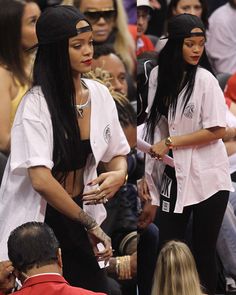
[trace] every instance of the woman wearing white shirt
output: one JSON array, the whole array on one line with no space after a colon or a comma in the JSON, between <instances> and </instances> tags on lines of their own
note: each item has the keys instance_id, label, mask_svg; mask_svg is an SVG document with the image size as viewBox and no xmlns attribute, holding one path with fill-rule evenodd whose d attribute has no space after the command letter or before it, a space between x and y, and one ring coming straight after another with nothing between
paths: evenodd
<instances>
[{"instance_id":1,"label":"woman wearing white shirt","mask_svg":"<svg viewBox=\"0 0 236 295\"><path fill-rule=\"evenodd\" d=\"M146 177L153 200L153 204L160 205L159 218L160 241L161 245L167 240L176 239L183 239L190 215L193 212L193 250L202 283L209 294L214 294L216 286L216 276L215 255L216 241L228 199L228 191L232 189L228 166L228 160L224 145L221 139L224 135L226 123L226 110L224 98L217 81L212 74L198 65L204 49L205 39L205 29L203 23L198 17L188 14L184 14L173 17L169 22L168 29L168 41L159 56L159 66L153 69L150 76L149 93L149 112L147 122L147 137L152 144L150 155L160 160L168 152L174 159L175 169L165 165L160 161L158 171L154 171L154 159L147 156ZM151 177L155 174L160 181L157 185L158 189L154 188L155 180Z\"/></svg>"},{"instance_id":2,"label":"woman wearing white shirt","mask_svg":"<svg viewBox=\"0 0 236 295\"><path fill-rule=\"evenodd\" d=\"M62 250L64 275L71 284L93 290L109 293L105 276L98 266L97 259L107 261L112 254L110 238L103 232L99 226L106 216L106 212L103 203L108 201L117 191L125 181L127 167L125 155L129 152L129 146L118 120L115 104L107 88L99 83L91 80L81 78L81 74L88 72L91 68L91 64L93 52L92 28L82 15L73 6L56 6L47 9L43 12L36 25L36 31L39 43L34 67L33 80L34 87L25 95L18 109L12 129L11 140L11 152L3 179L0 194L0 253L2 259L6 257L6 241L11 230L22 223L33 220L43 221L45 216L46 202L50 204L47 211L46 221L53 229L59 240ZM98 176L96 170L99 162L103 162L106 172ZM104 245L104 250L96 248L99 241Z\"/></svg>"}]
</instances>

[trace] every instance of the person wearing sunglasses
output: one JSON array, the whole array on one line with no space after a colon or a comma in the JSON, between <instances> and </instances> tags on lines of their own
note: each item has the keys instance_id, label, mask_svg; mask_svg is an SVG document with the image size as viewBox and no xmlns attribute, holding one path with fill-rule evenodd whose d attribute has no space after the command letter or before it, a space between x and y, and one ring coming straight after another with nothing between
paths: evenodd
<instances>
[{"instance_id":1,"label":"person wearing sunglasses","mask_svg":"<svg viewBox=\"0 0 236 295\"><path fill-rule=\"evenodd\" d=\"M128 30L128 26L127 17L123 5L122 1L112 0L74 0L74 6L80 10L85 16L91 24L93 29L93 37L95 45L112 44L115 50L123 59L125 63L130 74L134 73L135 57L135 45L131 35Z\"/></svg>"}]
</instances>

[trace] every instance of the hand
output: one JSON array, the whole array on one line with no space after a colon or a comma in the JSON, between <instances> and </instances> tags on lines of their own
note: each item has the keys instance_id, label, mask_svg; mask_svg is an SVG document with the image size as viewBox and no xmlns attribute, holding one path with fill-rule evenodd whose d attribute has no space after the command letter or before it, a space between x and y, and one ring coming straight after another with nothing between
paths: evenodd
<instances>
[{"instance_id":1,"label":"hand","mask_svg":"<svg viewBox=\"0 0 236 295\"><path fill-rule=\"evenodd\" d=\"M125 181L125 172L121 170L117 171L113 171L107 172L101 174L95 179L88 184L89 185L94 186L98 184L100 186L87 192L83 194L83 201L85 201L85 205L89 205L107 202L109 198L113 197L114 195L124 183Z\"/></svg>"},{"instance_id":2,"label":"hand","mask_svg":"<svg viewBox=\"0 0 236 295\"><path fill-rule=\"evenodd\" d=\"M147 183L145 179L145 177L142 177L144 178L138 180L137 183L138 196L139 196L141 201L145 202L146 201L150 201L151 199L150 192L149 194L149 189Z\"/></svg>"},{"instance_id":3,"label":"hand","mask_svg":"<svg viewBox=\"0 0 236 295\"><path fill-rule=\"evenodd\" d=\"M157 206L153 205L149 202L146 202L144 206L143 210L140 216L139 217L138 224L138 228L142 230L144 230L149 224L153 222L156 216Z\"/></svg>"},{"instance_id":4,"label":"hand","mask_svg":"<svg viewBox=\"0 0 236 295\"><path fill-rule=\"evenodd\" d=\"M161 7L161 3L160 5L159 1L155 0L149 0L149 1L151 5L154 9L160 9Z\"/></svg>"},{"instance_id":5,"label":"hand","mask_svg":"<svg viewBox=\"0 0 236 295\"><path fill-rule=\"evenodd\" d=\"M106 265L112 255L112 251L111 240L105 233L101 228L101 227L97 225L96 227L87 231L89 239L92 245L95 256L99 259L97 260L104 260ZM105 249L101 251L100 252L97 246L98 243L102 243L104 245Z\"/></svg>"},{"instance_id":6,"label":"hand","mask_svg":"<svg viewBox=\"0 0 236 295\"><path fill-rule=\"evenodd\" d=\"M168 147L165 143L165 139L164 139L159 142L151 146L150 151L149 155L150 153L151 157L153 157L159 160L162 160L162 158L164 155L168 153L169 149Z\"/></svg>"},{"instance_id":7,"label":"hand","mask_svg":"<svg viewBox=\"0 0 236 295\"><path fill-rule=\"evenodd\" d=\"M7 292L14 288L15 282L15 276L13 275L14 267L13 267L11 262L9 261L3 261L1 262L0 263L0 290L4 292Z\"/></svg>"}]
</instances>

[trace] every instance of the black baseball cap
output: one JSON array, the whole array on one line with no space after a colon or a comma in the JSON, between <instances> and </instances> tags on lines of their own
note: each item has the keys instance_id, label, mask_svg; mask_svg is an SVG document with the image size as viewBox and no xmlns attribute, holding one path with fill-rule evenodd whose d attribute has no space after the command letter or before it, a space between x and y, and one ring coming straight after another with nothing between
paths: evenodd
<instances>
[{"instance_id":1,"label":"black baseball cap","mask_svg":"<svg viewBox=\"0 0 236 295\"><path fill-rule=\"evenodd\" d=\"M174 16L169 20L167 29L168 35L167 37L161 38L162 39L171 39L186 38L194 36L204 36L205 38L205 27L201 19L195 15L184 13L185 14L181 14ZM191 32L194 28L198 28L202 30L202 32Z\"/></svg>"},{"instance_id":2,"label":"black baseball cap","mask_svg":"<svg viewBox=\"0 0 236 295\"><path fill-rule=\"evenodd\" d=\"M88 21L83 14L78 11L75 7L67 5L58 5L49 7L44 10L37 21L36 26L36 34L39 42L27 50L30 50L41 45L53 43L58 41L76 36L81 33L85 32L92 31L92 27ZM88 24L88 26L83 27L79 29L76 28L77 23L82 20L85 20Z\"/></svg>"}]
</instances>

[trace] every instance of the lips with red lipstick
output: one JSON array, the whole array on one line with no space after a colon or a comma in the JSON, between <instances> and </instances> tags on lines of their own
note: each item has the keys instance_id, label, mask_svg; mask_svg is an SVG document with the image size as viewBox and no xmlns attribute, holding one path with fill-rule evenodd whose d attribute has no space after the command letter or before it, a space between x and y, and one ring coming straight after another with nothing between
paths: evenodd
<instances>
[{"instance_id":1,"label":"lips with red lipstick","mask_svg":"<svg viewBox=\"0 0 236 295\"><path fill-rule=\"evenodd\" d=\"M82 62L82 63L88 66L90 66L92 63L92 59L89 59Z\"/></svg>"},{"instance_id":2,"label":"lips with red lipstick","mask_svg":"<svg viewBox=\"0 0 236 295\"><path fill-rule=\"evenodd\" d=\"M191 59L195 61L198 61L200 58L200 56L191 56Z\"/></svg>"}]
</instances>

